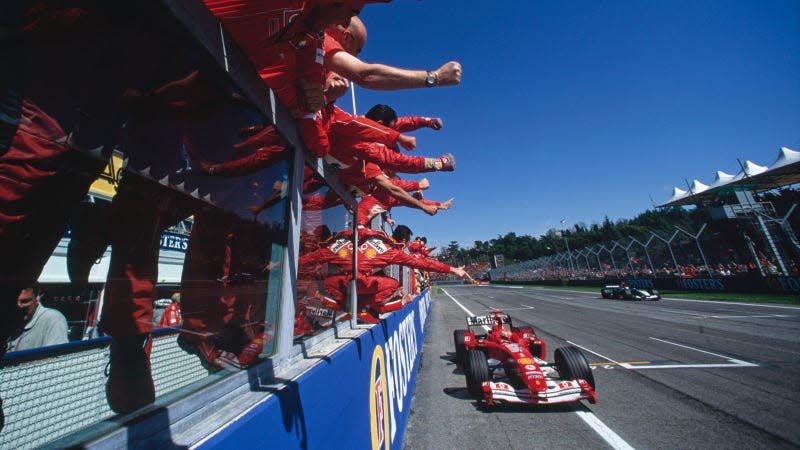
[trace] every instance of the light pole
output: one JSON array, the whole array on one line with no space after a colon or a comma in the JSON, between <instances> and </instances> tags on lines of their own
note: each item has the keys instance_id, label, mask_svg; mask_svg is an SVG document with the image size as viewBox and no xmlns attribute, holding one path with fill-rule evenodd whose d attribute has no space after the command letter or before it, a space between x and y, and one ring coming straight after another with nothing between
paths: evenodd
<instances>
[{"instance_id":1,"label":"light pole","mask_svg":"<svg viewBox=\"0 0 800 450\"><path fill-rule=\"evenodd\" d=\"M567 252L568 256L568 264L569 276L571 279L572 275L572 266L571 253L569 248L568 241L566 234L566 221L567 220L563 219L559 222L561 222L562 228L562 236L564 239Z\"/></svg>"}]
</instances>

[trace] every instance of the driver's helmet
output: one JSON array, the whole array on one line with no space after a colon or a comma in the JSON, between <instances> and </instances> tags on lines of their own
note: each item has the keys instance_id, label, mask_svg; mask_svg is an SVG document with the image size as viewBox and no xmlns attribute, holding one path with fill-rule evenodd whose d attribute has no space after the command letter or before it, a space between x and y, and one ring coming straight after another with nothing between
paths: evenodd
<instances>
[{"instance_id":1,"label":"driver's helmet","mask_svg":"<svg viewBox=\"0 0 800 450\"><path fill-rule=\"evenodd\" d=\"M504 323L504 318L501 316L495 316L494 321L496 326L499 330L502 336L507 337L511 337L511 325L507 322Z\"/></svg>"}]
</instances>

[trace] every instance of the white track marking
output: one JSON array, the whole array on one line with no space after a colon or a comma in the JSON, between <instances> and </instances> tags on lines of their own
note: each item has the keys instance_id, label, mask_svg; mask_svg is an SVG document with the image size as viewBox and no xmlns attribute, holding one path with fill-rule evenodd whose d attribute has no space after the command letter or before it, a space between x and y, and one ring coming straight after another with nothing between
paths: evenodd
<instances>
[{"instance_id":1,"label":"white track marking","mask_svg":"<svg viewBox=\"0 0 800 450\"><path fill-rule=\"evenodd\" d=\"M731 302L707 300L682 299L666 297L661 299L664 300L683 302L706 303L711 304L719 304L731 306L746 306L781 309L800 310L800 307L794 306L789 306L765 304L738 302ZM599 299L598 295L592 292L572 290L562 289L552 289L545 287L535 286L537 287L531 286L532 289L545 290L556 292L569 292L585 294ZM492 287L500 287L521 289L525 286L496 286L492 285Z\"/></svg>"},{"instance_id":2,"label":"white track marking","mask_svg":"<svg viewBox=\"0 0 800 450\"><path fill-rule=\"evenodd\" d=\"M512 311L519 311L536 309L532 306L526 305L520 305L523 307L519 308L501 308L491 307L491 309L499 309L503 311L503 312Z\"/></svg>"},{"instance_id":3,"label":"white track marking","mask_svg":"<svg viewBox=\"0 0 800 450\"><path fill-rule=\"evenodd\" d=\"M714 353L707 351L684 345L653 337L650 337L650 339L688 349L715 356L725 359L731 362L733 365L751 367L758 367L758 364L751 363L740 360L727 356ZM707 365L701 365L704 366L709 366Z\"/></svg>"},{"instance_id":4,"label":"white track marking","mask_svg":"<svg viewBox=\"0 0 800 450\"><path fill-rule=\"evenodd\" d=\"M635 366L630 369L637 370L660 369L680 369L703 368L728 368L751 367L758 367L758 365L749 363L742 362L742 364L731 362L733 363L707 364L687 364L657 365Z\"/></svg>"},{"instance_id":5,"label":"white track marking","mask_svg":"<svg viewBox=\"0 0 800 450\"><path fill-rule=\"evenodd\" d=\"M620 366L629 369L635 367L627 363L621 363L614 360L610 358L600 354L580 345L568 340L566 342L569 344L579 348L587 352L595 355L601 358Z\"/></svg>"},{"instance_id":6,"label":"white track marking","mask_svg":"<svg viewBox=\"0 0 800 450\"><path fill-rule=\"evenodd\" d=\"M444 289L442 289L442 292L448 296L453 301L464 311L470 316L474 316L474 314L472 313ZM484 324L483 327L486 331L490 331L492 329Z\"/></svg>"},{"instance_id":7,"label":"white track marking","mask_svg":"<svg viewBox=\"0 0 800 450\"><path fill-rule=\"evenodd\" d=\"M446 294L452 300L464 311L469 315L473 315L470 311L459 302L451 295L444 289L442 289L442 292Z\"/></svg>"},{"instance_id":8,"label":"white track marking","mask_svg":"<svg viewBox=\"0 0 800 450\"><path fill-rule=\"evenodd\" d=\"M729 319L746 318L784 318L795 317L792 315L777 314L757 315L719 315L701 314L684 311L667 309L661 309L661 311L677 314L693 316L699 318Z\"/></svg>"},{"instance_id":9,"label":"white track marking","mask_svg":"<svg viewBox=\"0 0 800 450\"><path fill-rule=\"evenodd\" d=\"M570 341L566 341L568 344L573 345L585 351L615 364L626 369L633 370L660 369L676 369L699 368L728 368L751 367L759 367L759 365L718 354L656 338L650 336L650 339L704 353L726 359L729 363L705 364L692 364L636 365L625 363L621 363L578 344Z\"/></svg>"},{"instance_id":10,"label":"white track marking","mask_svg":"<svg viewBox=\"0 0 800 450\"><path fill-rule=\"evenodd\" d=\"M597 433L614 449L622 450L633 449L627 442L623 440L620 436L601 421L590 411L586 409L581 409L574 412L588 425Z\"/></svg>"},{"instance_id":11,"label":"white track marking","mask_svg":"<svg viewBox=\"0 0 800 450\"><path fill-rule=\"evenodd\" d=\"M718 357L725 359L730 359L729 357L715 353L680 344L662 339L653 337L650 337L650 339L676 346L692 350Z\"/></svg>"},{"instance_id":12,"label":"white track marking","mask_svg":"<svg viewBox=\"0 0 800 450\"><path fill-rule=\"evenodd\" d=\"M690 302L701 303L721 304L729 306L748 306L755 307L772 308L781 309L800 310L800 307L788 306L765 304L734 302L715 301L707 300L678 299L675 298L664 298L664 299L672 301Z\"/></svg>"},{"instance_id":13,"label":"white track marking","mask_svg":"<svg viewBox=\"0 0 800 450\"><path fill-rule=\"evenodd\" d=\"M595 415L583 405L579 404L581 408L574 411L578 417L582 420L613 448L620 450L630 450L634 449L615 432L605 424ZM443 292L470 316L474 315L451 295L446 290L442 289ZM490 328L484 326L488 331Z\"/></svg>"},{"instance_id":14,"label":"white track marking","mask_svg":"<svg viewBox=\"0 0 800 450\"><path fill-rule=\"evenodd\" d=\"M787 315L773 314L771 315L737 315L739 316L731 315L712 315L706 317L713 318L721 319L738 318L782 318L795 317L791 315Z\"/></svg>"}]
</instances>

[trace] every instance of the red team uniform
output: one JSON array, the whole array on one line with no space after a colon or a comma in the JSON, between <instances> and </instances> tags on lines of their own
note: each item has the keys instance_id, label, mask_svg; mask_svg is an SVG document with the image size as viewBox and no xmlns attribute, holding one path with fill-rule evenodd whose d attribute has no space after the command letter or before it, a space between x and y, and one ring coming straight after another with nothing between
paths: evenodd
<instances>
[{"instance_id":1,"label":"red team uniform","mask_svg":"<svg viewBox=\"0 0 800 450\"><path fill-rule=\"evenodd\" d=\"M367 225L372 218L377 214L390 211L395 206L399 206L403 204L401 201L383 191L377 189L373 189L370 195L364 196L359 203L358 210L358 225ZM419 200L424 204L440 207L442 203L425 199ZM406 182L406 180L392 179L392 182L396 185L395 180L402 182Z\"/></svg>"},{"instance_id":2,"label":"red team uniform","mask_svg":"<svg viewBox=\"0 0 800 450\"><path fill-rule=\"evenodd\" d=\"M432 259L422 258L407 254L397 247L397 243L382 232L359 227L357 288L359 308L366 307L377 313L389 312L403 308L402 300L393 298L393 294L398 293L399 283L396 279L375 273L379 270L389 265L395 264L437 272L450 272L451 266ZM331 296L344 308L346 290L352 276L352 259L353 253L352 232L348 230L339 233L330 239L325 246L316 251L301 256L299 262L300 266L327 263L340 269L343 273L327 277L324 284Z\"/></svg>"},{"instance_id":3,"label":"red team uniform","mask_svg":"<svg viewBox=\"0 0 800 450\"><path fill-rule=\"evenodd\" d=\"M176 327L180 326L181 322L181 314L180 305L177 303L170 303L165 309L164 313L159 323L159 326L164 327Z\"/></svg>"},{"instance_id":4,"label":"red team uniform","mask_svg":"<svg viewBox=\"0 0 800 450\"><path fill-rule=\"evenodd\" d=\"M395 150L400 131L387 127L367 118L352 115L333 105L329 105L326 109L326 114L330 115L328 122L328 129L330 136L330 159L344 167L349 166L360 161L372 162L379 165L383 168L394 172L415 173L434 171L436 159L419 156L409 156ZM416 129L409 123L406 129L411 130Z\"/></svg>"},{"instance_id":5,"label":"red team uniform","mask_svg":"<svg viewBox=\"0 0 800 450\"><path fill-rule=\"evenodd\" d=\"M302 95L299 89L299 80L323 85L325 78L326 45L330 55L342 50L341 46L332 39L326 39L324 30L311 30L305 21L315 8L336 3L330 0L274 0L270 1L250 0L204 0L207 7L224 25L238 45L254 65L265 84L270 87L281 102L297 118L298 130L307 147L319 158L329 153L330 146L319 112L304 109ZM361 4L370 2L365 0Z\"/></svg>"}]
</instances>

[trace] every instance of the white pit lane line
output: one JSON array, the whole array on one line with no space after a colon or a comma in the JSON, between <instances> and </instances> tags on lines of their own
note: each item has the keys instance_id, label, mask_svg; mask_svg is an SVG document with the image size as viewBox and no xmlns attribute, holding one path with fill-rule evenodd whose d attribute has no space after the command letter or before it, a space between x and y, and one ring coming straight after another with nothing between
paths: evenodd
<instances>
[{"instance_id":1,"label":"white pit lane line","mask_svg":"<svg viewBox=\"0 0 800 450\"><path fill-rule=\"evenodd\" d=\"M667 312L680 315L687 315L699 318L708 319L706 318L723 319L730 319L753 318L786 318L795 317L792 315L779 314L753 315L718 315L700 314L686 311L667 309L661 309L661 311Z\"/></svg>"},{"instance_id":2,"label":"white pit lane line","mask_svg":"<svg viewBox=\"0 0 800 450\"><path fill-rule=\"evenodd\" d=\"M671 302L686 302L712 304L719 304L729 306L754 307L763 308L785 309L794 310L800 310L800 307L796 306L788 306L771 304L767 304L740 302L722 301L707 300L685 299L673 298L669 297L665 297L661 300L667 300ZM591 292L563 289L548 289L547 287L537 286L530 286L535 289L554 291L569 292L584 294L590 297L599 298L597 294ZM518 288L521 289L525 286L510 286L492 285L492 287Z\"/></svg>"},{"instance_id":3,"label":"white pit lane line","mask_svg":"<svg viewBox=\"0 0 800 450\"><path fill-rule=\"evenodd\" d=\"M614 449L623 450L633 450L633 447L631 446L615 432L605 424L584 405L578 402L578 408L574 412L583 421ZM444 289L441 291L446 295L463 310L469 315L473 317L473 314ZM490 329L484 326L488 331Z\"/></svg>"},{"instance_id":4,"label":"white pit lane line","mask_svg":"<svg viewBox=\"0 0 800 450\"><path fill-rule=\"evenodd\" d=\"M774 315L716 315L706 316L709 318L725 319L746 318L789 318L795 316L789 315L772 314Z\"/></svg>"},{"instance_id":5,"label":"white pit lane line","mask_svg":"<svg viewBox=\"0 0 800 450\"><path fill-rule=\"evenodd\" d=\"M728 360L730 364L721 364L715 365L711 364L691 365L676 365L681 368L694 367L759 367L758 364L751 363L726 356L688 346L653 337L650 337L650 339L688 349L711 355L719 357ZM650 368L647 366L638 366L639 369L646 368ZM658 366L650 366L653 368L657 368ZM664 367L668 366L660 366Z\"/></svg>"},{"instance_id":6,"label":"white pit lane line","mask_svg":"<svg viewBox=\"0 0 800 450\"><path fill-rule=\"evenodd\" d=\"M711 364L686 364L644 365L634 365L626 363L620 363L610 358L593 351L585 347L570 341L565 341L568 343L608 361L616 365L630 370L651 369L676 369L699 368L730 368L753 367L759 367L758 364L747 362L719 354L672 342L654 337L650 337L650 339L672 345L719 357L728 361L727 363Z\"/></svg>"}]
</instances>

